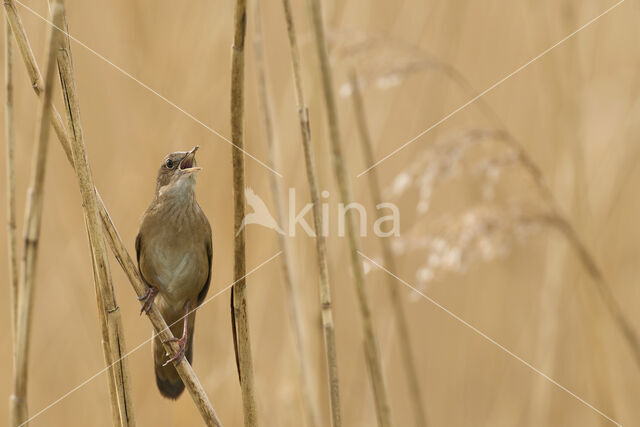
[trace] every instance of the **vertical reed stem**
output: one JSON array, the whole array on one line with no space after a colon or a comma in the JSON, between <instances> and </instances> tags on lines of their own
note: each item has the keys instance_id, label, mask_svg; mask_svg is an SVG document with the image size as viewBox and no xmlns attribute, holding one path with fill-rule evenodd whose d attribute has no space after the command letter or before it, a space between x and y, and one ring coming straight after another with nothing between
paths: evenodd
<instances>
[{"instance_id":1,"label":"vertical reed stem","mask_svg":"<svg viewBox=\"0 0 640 427\"><path fill-rule=\"evenodd\" d=\"M15 143L13 97L13 46L11 40L11 31L9 23L5 18L5 128L7 188L7 242L8 266L10 293L10 300L12 339L12 359L14 374L16 367L18 301L19 295L18 282L17 237L17 228L15 198ZM11 394L10 399L10 409L14 404Z\"/></svg>"},{"instance_id":2,"label":"vertical reed stem","mask_svg":"<svg viewBox=\"0 0 640 427\"><path fill-rule=\"evenodd\" d=\"M346 217L346 227L357 296L363 328L365 353L373 388L378 424L382 427L391 426L390 411L386 388L384 383L381 363L377 346L365 284L362 261L359 254L359 240L355 230L353 214L351 209L347 209L345 213ZM341 145L337 108L333 87L332 72L329 63L323 19L319 0L309 0L309 6L312 19L316 48L319 59L323 93L328 121L331 146L331 158L335 175L339 188L341 200L344 206L348 207L352 200L351 191Z\"/></svg>"},{"instance_id":3,"label":"vertical reed stem","mask_svg":"<svg viewBox=\"0 0 640 427\"><path fill-rule=\"evenodd\" d=\"M427 424L418 374L413 356L409 330L396 280L391 275L387 275L392 307L394 312L405 372L409 388L409 398L413 406L414 416L416 426L425 427ZM359 83L355 70L351 70L350 83L354 105L355 116L360 136L366 169L371 168L374 162L371 138L367 123L365 110ZM369 189L375 207L382 203L381 188L376 168L372 168L368 173ZM383 252L383 259L387 269L393 273L398 273L389 238L380 238ZM381 211L376 209L377 218L379 219L383 216Z\"/></svg>"},{"instance_id":4,"label":"vertical reed stem","mask_svg":"<svg viewBox=\"0 0 640 427\"><path fill-rule=\"evenodd\" d=\"M43 190L46 167L47 153L49 134L50 107L52 95L53 78L55 70L55 55L61 40L61 34L51 26L47 34L47 54L45 90L39 106L37 124L36 139L32 163L31 175L25 210L24 235L24 244L18 290L20 296L17 311L17 327L15 357L16 363L14 375L14 390L11 399L11 419L13 427L27 422L28 416L27 396L28 368L34 294L34 289L43 205ZM60 25L62 17L62 12L61 8L55 8L52 15L52 20Z\"/></svg>"},{"instance_id":5,"label":"vertical reed stem","mask_svg":"<svg viewBox=\"0 0 640 427\"><path fill-rule=\"evenodd\" d=\"M5 18L5 129L6 147L7 211L7 231L9 278L10 287L12 334L14 359L15 353L18 299L18 278L17 241L16 235L17 231L15 199L15 140L14 121L13 98L13 46L11 40L11 30L8 22Z\"/></svg>"},{"instance_id":6,"label":"vertical reed stem","mask_svg":"<svg viewBox=\"0 0 640 427\"><path fill-rule=\"evenodd\" d=\"M326 249L326 241L324 236L316 166L310 130L308 109L305 103L300 65L300 56L290 0L283 0L283 4L290 48L296 100L297 104L308 183L313 207L314 227L316 238L316 251L319 275L319 291L328 377L330 397L331 423L333 427L341 427L341 413L335 335Z\"/></svg>"},{"instance_id":7,"label":"vertical reed stem","mask_svg":"<svg viewBox=\"0 0 640 427\"><path fill-rule=\"evenodd\" d=\"M283 234L278 234L280 248L283 253L283 274L289 314L298 361L298 370L302 401L307 417L307 426L312 427L318 427L319 423L317 411L314 401L310 378L309 368L305 350L305 343L302 325L300 319L300 311L296 287L294 283L288 240L287 236ZM255 0L254 5L254 51L261 111L263 116L266 138L269 154L269 165L272 169L277 170L277 149L275 142L272 113L269 95L267 88L266 68L264 59L263 38L262 34L260 10L259 5L261 0ZM270 180L271 190L276 208L276 219L279 225L283 225L284 212L282 202L280 182L275 174L270 174Z\"/></svg>"},{"instance_id":8,"label":"vertical reed stem","mask_svg":"<svg viewBox=\"0 0 640 427\"><path fill-rule=\"evenodd\" d=\"M121 318L114 291L108 260L101 219L85 147L84 136L80 116L80 109L74 74L67 23L61 0L51 4L52 10L62 9L62 23L56 26L65 32L65 37L58 53L58 66L67 115L67 125L71 139L71 149L83 203L83 207L91 252L98 307L98 315L102 332L103 351L108 370L108 380L112 413L114 425L135 426L135 419L129 378L128 361L122 357L126 354Z\"/></svg>"},{"instance_id":9,"label":"vertical reed stem","mask_svg":"<svg viewBox=\"0 0 640 427\"><path fill-rule=\"evenodd\" d=\"M244 49L246 30L246 0L236 0L234 23L234 32L231 77L231 124L232 142L235 146L232 152L233 181L234 219L234 283L231 294L232 325L235 351L243 402L244 421L246 426L253 426L257 425L254 383L246 293L246 272L245 229L240 227L245 214L244 197L245 180L244 169L243 141L244 107Z\"/></svg>"}]
</instances>

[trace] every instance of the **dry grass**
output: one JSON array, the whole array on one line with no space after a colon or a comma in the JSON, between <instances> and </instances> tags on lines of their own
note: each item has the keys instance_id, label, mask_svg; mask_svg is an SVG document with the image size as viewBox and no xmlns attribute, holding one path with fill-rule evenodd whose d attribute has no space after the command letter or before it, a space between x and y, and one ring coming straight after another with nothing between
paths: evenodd
<instances>
[{"instance_id":1,"label":"dry grass","mask_svg":"<svg viewBox=\"0 0 640 427\"><path fill-rule=\"evenodd\" d=\"M397 274L625 426L636 424L640 376L633 356L572 244L555 226L539 221L552 213L512 150L497 140L471 144L451 175L441 175L431 188L427 212L419 213L420 186L411 187L394 200L402 213L401 237L418 246L422 237L444 238L453 245L467 232L469 257L460 270L428 245L396 255ZM482 98L499 119L499 124L476 102L376 168L383 188L392 188L393 179L428 152L432 158L449 159L445 146L468 131L507 129L538 166L562 216L572 225L635 330L640 326L637 310L640 242L638 182L640 91L639 4L628 1ZM233 282L233 220L231 147L73 41L75 73L92 176L119 234L121 248L132 251L139 218L152 196L157 165L166 153L200 144L197 196L213 227L214 251L211 297ZM234 3L196 2L187 8L164 2L115 1L107 4L66 0L72 35L221 133L230 138L229 93ZM459 71L477 92L484 89L613 4L596 0L562 2L420 2L409 0L400 3L322 2L329 34L364 34L413 46ZM605 419L397 284L411 334L418 379L431 425L539 425L600 426ZM29 410L35 414L104 367L86 233L75 175L58 144L51 144L44 187L45 200L33 317L32 343L29 376ZM315 147L319 191L328 190L330 236L326 238L343 426L375 425L375 406L361 344L362 334L346 245L335 233L338 192L333 178L317 58L306 3L291 2L299 36L304 91ZM298 391L297 352L292 338L280 257L254 273L247 282L257 411L262 425L296 426L307 418ZM362 89L375 159L379 159L468 100L471 94L436 67L404 73L390 85L380 86L372 80ZM288 45L281 4L262 4L265 57L273 103L273 122L281 153L282 188L296 188L296 213L309 201ZM241 389L235 372L227 292L198 309L194 370L225 426L243 424ZM330 402L318 292L315 241L300 230L291 241L291 261L299 281L301 324L308 333L307 354L321 425L330 424ZM373 269L366 277L394 426L413 425L414 417L386 278ZM156 393L148 345L128 356L137 425L200 425L202 417L188 396L169 403ZM44 85L24 70L18 44L14 44L15 181L18 230L23 233L23 215L39 98L30 94L33 81L41 94ZM103 373L39 416L32 425L112 425L107 383ZM355 176L365 168L350 97L337 98L340 128L355 200L371 205L367 179ZM245 149L265 162L268 156L259 106L250 25L246 42ZM125 275L111 258L113 280L128 350L149 339L149 323L138 316L139 305ZM0 395L11 393L10 305L5 226L0 233L0 292L6 302L0 316L8 343L0 348ZM253 225L246 228L248 271L280 250L277 234ZM46 24L15 3L44 74ZM268 170L246 158L246 183L272 208ZM331 53L336 89L343 88L352 65L338 58L336 49ZM371 257L381 254L378 239L364 238L361 251ZM412 56L394 42L384 55ZM47 2L23 2L47 17ZM376 62L376 48L362 52L362 60ZM56 90L53 103L63 112L62 98ZM8 419L7 405L0 405L0 420ZM369 232L376 212L367 210ZM433 262L433 278L421 270Z\"/></svg>"}]
</instances>

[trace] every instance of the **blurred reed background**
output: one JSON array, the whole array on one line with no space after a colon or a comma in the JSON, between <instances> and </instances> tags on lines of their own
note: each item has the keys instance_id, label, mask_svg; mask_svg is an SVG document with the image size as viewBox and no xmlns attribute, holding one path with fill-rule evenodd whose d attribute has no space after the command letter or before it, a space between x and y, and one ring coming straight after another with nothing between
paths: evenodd
<instances>
[{"instance_id":1,"label":"blurred reed background","mask_svg":"<svg viewBox=\"0 0 640 427\"><path fill-rule=\"evenodd\" d=\"M506 131L539 169L556 201L555 208L572 226L596 262L633 327L640 329L637 253L640 249L640 200L637 196L640 123L640 3L628 0L376 168L385 186L385 200L399 204L402 236L393 243L398 256L398 275L617 421L626 425L640 425L636 397L640 391L640 371L628 346L567 237L538 219L552 209L512 147L495 137ZM611 6L615 1L430 1L366 2L323 1L334 69L345 154L355 200L370 206L364 163L348 87L348 73L354 66L364 84L363 94L376 160L386 155ZM232 283L233 231L230 145L81 46L72 42L85 137L95 183L131 254L140 217L153 195L156 172L165 153L200 145L197 197L213 226L214 245L212 295ZM92 2L66 1L70 34L228 138L233 2L110 1ZM403 297L429 423L436 426L605 425L608 421L398 282ZM49 149L32 335L29 408L32 415L104 368L89 252L77 182L53 136ZM374 425L377 420L361 343L362 335L345 239L337 237L337 193L329 159L329 145L316 56L305 2L294 3L321 190L328 190L330 214L328 246L344 426ZM298 426L304 417L279 258L247 278L258 414L263 426ZM261 6L266 66L283 188L296 188L296 212L309 202L282 5L275 1ZM242 425L242 405L232 346L227 292L199 309L193 366L222 421L228 426ZM323 425L330 423L318 296L314 240L298 229L291 251L315 393ZM385 274L369 264L367 282L395 426L413 423ZM138 425L200 425L201 417L187 396L174 403L163 399L155 388L150 343L129 356ZM18 53L14 55L18 223L22 222L38 104ZM111 425L106 380L102 374L38 417L31 425ZM260 160L268 157L256 85L250 11L246 50L246 149ZM122 271L112 257L111 266L129 350L150 337L151 330ZM0 395L9 396L12 387L7 246L0 244L1 314L5 345L0 346ZM247 228L248 271L279 251L276 233L254 225ZM45 22L18 6L41 70L44 66ZM246 158L247 183L273 209L267 169ZM380 241L370 236L362 241L363 253L380 260ZM46 1L27 1L28 6L48 17ZM370 234L376 216L370 207L367 228ZM7 404L0 404L0 419L8 419Z\"/></svg>"}]
</instances>

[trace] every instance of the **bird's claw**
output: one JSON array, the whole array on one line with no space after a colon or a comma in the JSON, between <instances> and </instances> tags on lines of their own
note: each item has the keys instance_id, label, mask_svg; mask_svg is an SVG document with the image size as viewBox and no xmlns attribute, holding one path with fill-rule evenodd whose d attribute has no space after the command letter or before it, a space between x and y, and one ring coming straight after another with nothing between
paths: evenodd
<instances>
[{"instance_id":1,"label":"bird's claw","mask_svg":"<svg viewBox=\"0 0 640 427\"><path fill-rule=\"evenodd\" d=\"M142 305L140 310L140 314L144 313L142 312L148 313L153 303L156 296L159 292L157 288L153 287L148 287L144 295L136 298L140 301L142 301Z\"/></svg>"},{"instance_id":2,"label":"bird's claw","mask_svg":"<svg viewBox=\"0 0 640 427\"><path fill-rule=\"evenodd\" d=\"M175 363L177 364L181 362L185 355L186 342L186 338L184 337L182 338L173 338L166 340L161 341L165 344L172 342L177 342L179 346L179 350L176 352L175 356L172 357L163 364L164 367L171 363Z\"/></svg>"}]
</instances>

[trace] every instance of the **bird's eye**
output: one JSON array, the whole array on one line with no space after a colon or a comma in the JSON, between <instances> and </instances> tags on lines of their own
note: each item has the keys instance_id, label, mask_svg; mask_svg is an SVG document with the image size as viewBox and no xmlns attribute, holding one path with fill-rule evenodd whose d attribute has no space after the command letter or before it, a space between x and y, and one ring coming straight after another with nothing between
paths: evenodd
<instances>
[{"instance_id":1,"label":"bird's eye","mask_svg":"<svg viewBox=\"0 0 640 427\"><path fill-rule=\"evenodd\" d=\"M165 164L165 166L169 169L173 168L174 164L174 162L170 159L168 159Z\"/></svg>"}]
</instances>

